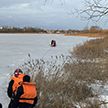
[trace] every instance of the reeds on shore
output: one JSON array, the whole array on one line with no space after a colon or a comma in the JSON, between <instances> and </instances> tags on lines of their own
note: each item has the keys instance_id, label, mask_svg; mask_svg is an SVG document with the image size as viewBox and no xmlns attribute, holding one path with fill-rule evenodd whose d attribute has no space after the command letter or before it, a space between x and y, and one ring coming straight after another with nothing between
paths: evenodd
<instances>
[{"instance_id":1,"label":"reeds on shore","mask_svg":"<svg viewBox=\"0 0 108 108\"><path fill-rule=\"evenodd\" d=\"M102 85L106 83L108 80L108 74L107 70L108 60L108 39L107 37L105 38L88 41L82 45L79 45L74 48L73 52L71 52L71 56L67 57L62 56L56 57L56 59L51 62L46 61L42 60L38 60L32 59L29 54L30 58L25 62L23 66L25 66L29 69L28 74L32 75L32 80L36 82L37 86L38 94L38 98L39 98L37 106L39 108L101 108L102 105L104 106L102 108L106 108L106 104L104 104L105 102L102 103L100 99L98 97L99 93L94 91L91 85L94 84L101 83ZM62 64L56 64L58 60L63 60Z\"/></svg>"}]
</instances>

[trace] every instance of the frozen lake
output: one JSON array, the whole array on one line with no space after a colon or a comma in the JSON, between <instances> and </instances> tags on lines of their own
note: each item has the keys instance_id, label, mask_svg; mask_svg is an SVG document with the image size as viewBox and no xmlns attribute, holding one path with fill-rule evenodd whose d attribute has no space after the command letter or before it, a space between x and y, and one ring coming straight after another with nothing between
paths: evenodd
<instances>
[{"instance_id":1,"label":"frozen lake","mask_svg":"<svg viewBox=\"0 0 108 108\"><path fill-rule=\"evenodd\" d=\"M71 51L73 47L90 39L91 38L84 37L80 37L74 36L76 37L70 37L72 36L67 37L62 34L57 35L55 34L0 34L0 80L1 78L0 85L0 90L1 88L0 97L0 103L4 104L3 105L3 108L7 108L8 102L9 102L9 98L8 98L6 93L7 89L6 88L9 81L8 82L9 76L9 74L13 72L14 70L15 67L18 67L19 65L23 64L26 59L27 61L27 57L28 53L30 53L32 58L41 59L41 58L46 59L52 59L49 57L54 56L58 56L62 54L64 55L68 55L69 53L69 51ZM57 46L55 47L50 47L50 44L51 40L56 40L57 44ZM14 67L14 68L12 68L10 67Z\"/></svg>"}]
</instances>

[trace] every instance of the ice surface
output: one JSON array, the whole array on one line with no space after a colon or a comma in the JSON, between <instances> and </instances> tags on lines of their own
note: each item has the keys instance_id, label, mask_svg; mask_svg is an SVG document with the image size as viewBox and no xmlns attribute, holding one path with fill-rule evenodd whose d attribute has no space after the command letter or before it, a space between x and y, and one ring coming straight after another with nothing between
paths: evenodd
<instances>
[{"instance_id":1,"label":"ice surface","mask_svg":"<svg viewBox=\"0 0 108 108\"><path fill-rule=\"evenodd\" d=\"M4 104L3 105L3 108L7 108L9 102L9 98L7 96L7 87L9 80L10 74L12 74L15 68L16 68L21 64L23 64L26 59L27 61L27 57L28 53L30 53L32 58L39 59L44 59L49 60L51 56L60 56L61 54L65 55L65 56L69 54L69 51L71 51L73 47L79 44L81 44L86 41L93 38L81 37L77 36L73 37L69 36L70 37L65 36L62 34L57 35L55 34L0 34L0 81L0 90L1 88L0 95L0 103ZM50 43L52 39L55 40L56 40L57 46L52 48L51 46L50 48Z\"/></svg>"}]
</instances>

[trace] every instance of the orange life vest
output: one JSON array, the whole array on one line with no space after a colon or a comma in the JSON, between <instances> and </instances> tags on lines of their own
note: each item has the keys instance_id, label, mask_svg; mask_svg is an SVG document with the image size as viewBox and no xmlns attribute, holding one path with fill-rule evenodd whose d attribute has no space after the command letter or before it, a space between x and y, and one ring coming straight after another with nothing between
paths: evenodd
<instances>
[{"instance_id":1,"label":"orange life vest","mask_svg":"<svg viewBox=\"0 0 108 108\"><path fill-rule=\"evenodd\" d=\"M19 102L33 104L34 103L34 99L37 95L37 93L36 84L28 82L23 82L25 83L22 83L24 93L22 94L19 100Z\"/></svg>"},{"instance_id":2,"label":"orange life vest","mask_svg":"<svg viewBox=\"0 0 108 108\"><path fill-rule=\"evenodd\" d=\"M25 74L19 74L18 77L13 76L11 79L12 80L14 80L14 83L12 87L12 90L14 93L21 84L23 80L23 76L24 78Z\"/></svg>"}]
</instances>

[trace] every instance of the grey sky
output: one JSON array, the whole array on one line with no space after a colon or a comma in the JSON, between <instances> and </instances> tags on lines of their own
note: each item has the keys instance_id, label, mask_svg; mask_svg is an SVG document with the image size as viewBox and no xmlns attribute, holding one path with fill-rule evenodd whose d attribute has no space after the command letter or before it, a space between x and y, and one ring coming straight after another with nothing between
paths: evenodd
<instances>
[{"instance_id":1,"label":"grey sky","mask_svg":"<svg viewBox=\"0 0 108 108\"><path fill-rule=\"evenodd\" d=\"M45 28L56 29L56 28L61 29L82 29L87 25L87 21L81 20L77 15L73 15L73 12L71 12L75 9L79 9L83 8L83 0L46 0L48 2L45 2L45 0L4 0L0 0L0 25L3 26L7 25L10 26L29 26ZM101 23L100 25L103 27L103 26ZM105 25L104 26L105 28ZM107 28L107 25L106 26Z\"/></svg>"}]
</instances>

